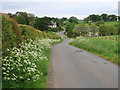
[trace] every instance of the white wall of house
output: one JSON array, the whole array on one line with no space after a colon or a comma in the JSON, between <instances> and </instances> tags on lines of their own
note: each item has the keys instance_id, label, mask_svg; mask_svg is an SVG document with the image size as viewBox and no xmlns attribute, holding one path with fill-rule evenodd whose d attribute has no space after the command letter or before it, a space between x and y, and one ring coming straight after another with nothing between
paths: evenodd
<instances>
[{"instance_id":1,"label":"white wall of house","mask_svg":"<svg viewBox=\"0 0 120 90\"><path fill-rule=\"evenodd\" d=\"M57 27L57 23L51 23L53 24L48 26L51 28L56 28Z\"/></svg>"}]
</instances>

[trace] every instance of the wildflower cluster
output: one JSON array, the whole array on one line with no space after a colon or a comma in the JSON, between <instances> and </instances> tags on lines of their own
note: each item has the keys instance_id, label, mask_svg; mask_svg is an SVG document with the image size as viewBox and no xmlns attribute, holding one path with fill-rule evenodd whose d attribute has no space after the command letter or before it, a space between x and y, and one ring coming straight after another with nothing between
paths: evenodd
<instances>
[{"instance_id":1,"label":"wildflower cluster","mask_svg":"<svg viewBox=\"0 0 120 90\"><path fill-rule=\"evenodd\" d=\"M52 43L55 42L59 42L59 40L47 39L44 39L36 41L28 40L25 42L27 43L23 42L21 43L20 48L13 47L15 48L11 49L8 49L8 50L11 54L11 55L4 58L3 59L3 68L2 66L3 72L3 83L8 84L10 83L8 82L18 82L18 83L26 81L31 81L35 82L36 80L40 79L40 76L42 72L40 72L37 68L37 62L39 62L41 60L48 60L48 58L45 54L45 51L52 47Z\"/></svg>"}]
</instances>

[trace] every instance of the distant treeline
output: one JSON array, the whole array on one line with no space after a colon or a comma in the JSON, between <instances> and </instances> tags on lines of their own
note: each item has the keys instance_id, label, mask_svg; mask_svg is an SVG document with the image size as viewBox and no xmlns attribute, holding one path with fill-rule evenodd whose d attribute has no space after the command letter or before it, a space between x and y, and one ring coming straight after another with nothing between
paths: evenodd
<instances>
[{"instance_id":1,"label":"distant treeline","mask_svg":"<svg viewBox=\"0 0 120 90\"><path fill-rule=\"evenodd\" d=\"M6 14L8 15L12 18L18 22L18 24L21 24L30 25L42 31L49 30L51 30L52 32L51 27L48 27L54 24L52 23L56 23L56 26L53 30L54 32L56 30L57 31L61 30L63 25L63 22L67 20L68 19L64 17L62 18L61 19L52 17L53 18L49 17L46 17L48 16L42 17L40 18L31 13L23 12L16 12L15 14L9 13Z\"/></svg>"},{"instance_id":2,"label":"distant treeline","mask_svg":"<svg viewBox=\"0 0 120 90\"><path fill-rule=\"evenodd\" d=\"M65 28L66 30L66 34L68 37L75 38L81 36L85 36L94 37L99 36L103 37L101 36L106 36L106 39L108 35L111 40L111 35L115 35L116 37L116 41L118 40L117 35L119 35L118 30L119 27L118 22L120 20L120 16L117 16L113 14L109 15L108 14L104 14L98 15L93 14L91 15L90 15L81 22L80 23L76 17L70 17L68 20L68 25L67 23Z\"/></svg>"},{"instance_id":3,"label":"distant treeline","mask_svg":"<svg viewBox=\"0 0 120 90\"><path fill-rule=\"evenodd\" d=\"M88 16L88 17L84 19L84 22L88 23L90 21L94 22L101 21L106 21L104 22L112 21L116 21L120 20L120 16L117 16L113 14L109 15L105 13L104 14L98 15L93 14Z\"/></svg>"}]
</instances>

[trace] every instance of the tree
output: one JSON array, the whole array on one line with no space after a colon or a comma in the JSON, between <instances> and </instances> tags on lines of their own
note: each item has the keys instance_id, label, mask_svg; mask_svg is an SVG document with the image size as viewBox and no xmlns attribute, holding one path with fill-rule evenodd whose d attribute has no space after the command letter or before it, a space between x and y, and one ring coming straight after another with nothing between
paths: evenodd
<instances>
[{"instance_id":1,"label":"tree","mask_svg":"<svg viewBox=\"0 0 120 90\"><path fill-rule=\"evenodd\" d=\"M33 25L35 23L35 19L36 19L34 14L30 13L27 14L27 15L29 19L29 26L32 22Z\"/></svg>"},{"instance_id":2,"label":"tree","mask_svg":"<svg viewBox=\"0 0 120 90\"><path fill-rule=\"evenodd\" d=\"M48 17L44 17L42 18L37 18L35 21L34 27L40 30L45 31L43 30L48 30L49 28L49 24L51 24L50 18Z\"/></svg>"},{"instance_id":3,"label":"tree","mask_svg":"<svg viewBox=\"0 0 120 90\"><path fill-rule=\"evenodd\" d=\"M24 17L27 25L31 24L29 23L32 22L32 23L35 22L35 15L30 13L24 12L16 12L15 14L16 16L20 15Z\"/></svg>"},{"instance_id":4,"label":"tree","mask_svg":"<svg viewBox=\"0 0 120 90\"><path fill-rule=\"evenodd\" d=\"M25 18L21 15L18 15L17 17L16 15L16 19L19 24L26 24Z\"/></svg>"},{"instance_id":5,"label":"tree","mask_svg":"<svg viewBox=\"0 0 120 90\"><path fill-rule=\"evenodd\" d=\"M79 24L75 26L73 31L74 37L82 35L86 35L88 31L86 30L88 30L88 26L86 24L82 23L80 24Z\"/></svg>"},{"instance_id":6,"label":"tree","mask_svg":"<svg viewBox=\"0 0 120 90\"><path fill-rule=\"evenodd\" d=\"M68 19L64 17L60 20L65 21Z\"/></svg>"},{"instance_id":7,"label":"tree","mask_svg":"<svg viewBox=\"0 0 120 90\"><path fill-rule=\"evenodd\" d=\"M97 21L101 21L101 17L99 15L92 14L91 16L90 14L88 18L92 21L95 22Z\"/></svg>"},{"instance_id":8,"label":"tree","mask_svg":"<svg viewBox=\"0 0 120 90\"><path fill-rule=\"evenodd\" d=\"M70 23L66 25L65 29L67 33L68 38L69 37L73 37L73 30L75 26L75 24L74 23Z\"/></svg>"},{"instance_id":9,"label":"tree","mask_svg":"<svg viewBox=\"0 0 120 90\"><path fill-rule=\"evenodd\" d=\"M95 23L98 27L99 26L103 24L105 24L105 22L103 21L98 21Z\"/></svg>"},{"instance_id":10,"label":"tree","mask_svg":"<svg viewBox=\"0 0 120 90\"><path fill-rule=\"evenodd\" d=\"M95 24L91 24L90 26L90 30L93 34L94 37L95 35L95 33L98 32L98 28Z\"/></svg>"},{"instance_id":11,"label":"tree","mask_svg":"<svg viewBox=\"0 0 120 90\"><path fill-rule=\"evenodd\" d=\"M84 23L88 23L89 21L89 19L88 18L84 18Z\"/></svg>"},{"instance_id":12,"label":"tree","mask_svg":"<svg viewBox=\"0 0 120 90\"><path fill-rule=\"evenodd\" d=\"M102 20L106 22L107 20L108 22L108 15L106 14L102 14L101 17Z\"/></svg>"},{"instance_id":13,"label":"tree","mask_svg":"<svg viewBox=\"0 0 120 90\"><path fill-rule=\"evenodd\" d=\"M43 31L47 29L46 24L46 23L43 18L37 18L35 21L34 27L38 29Z\"/></svg>"},{"instance_id":14,"label":"tree","mask_svg":"<svg viewBox=\"0 0 120 90\"><path fill-rule=\"evenodd\" d=\"M117 16L115 15L109 15L108 17L109 21L117 21Z\"/></svg>"},{"instance_id":15,"label":"tree","mask_svg":"<svg viewBox=\"0 0 120 90\"><path fill-rule=\"evenodd\" d=\"M27 25L29 25L29 18L27 12L16 12L17 17L18 15L22 15L25 19Z\"/></svg>"},{"instance_id":16,"label":"tree","mask_svg":"<svg viewBox=\"0 0 120 90\"><path fill-rule=\"evenodd\" d=\"M68 21L71 23L76 23L77 24L78 23L78 19L76 17L72 16L73 17L70 17Z\"/></svg>"},{"instance_id":17,"label":"tree","mask_svg":"<svg viewBox=\"0 0 120 90\"><path fill-rule=\"evenodd\" d=\"M107 38L106 36L107 36L108 29L109 30L107 26L105 25L100 25L99 28L99 35L100 33L102 38L103 34L107 40Z\"/></svg>"},{"instance_id":18,"label":"tree","mask_svg":"<svg viewBox=\"0 0 120 90\"><path fill-rule=\"evenodd\" d=\"M118 30L118 27L112 26L113 34L115 35L115 39L117 42L118 38L117 36L119 32Z\"/></svg>"}]
</instances>

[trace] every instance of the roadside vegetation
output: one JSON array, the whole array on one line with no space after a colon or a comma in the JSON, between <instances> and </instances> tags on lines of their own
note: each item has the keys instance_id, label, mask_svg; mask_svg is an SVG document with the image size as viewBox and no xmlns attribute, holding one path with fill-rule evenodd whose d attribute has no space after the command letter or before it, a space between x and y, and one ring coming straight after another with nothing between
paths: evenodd
<instances>
[{"instance_id":1,"label":"roadside vegetation","mask_svg":"<svg viewBox=\"0 0 120 90\"><path fill-rule=\"evenodd\" d=\"M47 86L47 80L49 64L52 46L62 41L61 36L58 35L54 32L45 32L37 29L29 25L19 24L17 23L15 19L11 19L9 16L2 14L1 13L2 17L2 39L2 43L3 43L2 47L3 53L2 51L2 56L3 60L2 61L2 66L3 72L2 74L3 88L46 88Z\"/></svg>"}]
</instances>

